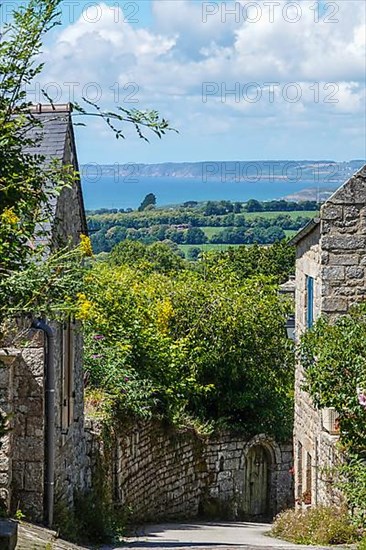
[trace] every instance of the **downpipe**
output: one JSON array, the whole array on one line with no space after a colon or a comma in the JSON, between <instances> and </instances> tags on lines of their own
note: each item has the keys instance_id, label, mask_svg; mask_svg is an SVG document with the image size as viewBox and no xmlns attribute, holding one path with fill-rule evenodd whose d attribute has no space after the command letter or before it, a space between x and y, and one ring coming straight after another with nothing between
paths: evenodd
<instances>
[{"instance_id":1,"label":"downpipe","mask_svg":"<svg viewBox=\"0 0 366 550\"><path fill-rule=\"evenodd\" d=\"M51 528L53 523L54 507L54 494L55 462L55 366L54 358L55 356L55 335L53 330L47 323L40 319L33 321L31 328L42 331L46 337L45 366L45 383L44 388L45 410L45 465L44 488L44 502L45 522L47 527Z\"/></svg>"}]
</instances>

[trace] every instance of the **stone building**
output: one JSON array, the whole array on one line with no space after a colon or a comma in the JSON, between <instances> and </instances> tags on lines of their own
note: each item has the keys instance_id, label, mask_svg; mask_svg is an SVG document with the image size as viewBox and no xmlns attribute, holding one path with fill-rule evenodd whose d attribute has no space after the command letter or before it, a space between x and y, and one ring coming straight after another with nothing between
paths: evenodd
<instances>
[{"instance_id":1,"label":"stone building","mask_svg":"<svg viewBox=\"0 0 366 550\"><path fill-rule=\"evenodd\" d=\"M52 524L54 507L63 502L65 506L72 503L74 489L85 487L85 452L82 353L82 337L78 325L72 320L62 326L51 321L34 320L27 323L22 321L17 328L17 338L3 342L0 351L0 411L11 416L11 430L4 439L0 452L0 496L5 506L13 512L18 508L30 519ZM29 152L43 155L47 161L55 159L78 170L76 151L69 105L43 106L34 107L34 116L42 122L42 126L32 130L32 138L36 132L40 134L39 145ZM64 188L52 205L52 216L50 222L51 243L57 244L70 242L78 244L81 234L86 234L87 229L80 182L78 180L72 188Z\"/></svg>"},{"instance_id":2,"label":"stone building","mask_svg":"<svg viewBox=\"0 0 366 550\"><path fill-rule=\"evenodd\" d=\"M291 240L296 246L296 327L295 332L297 338L321 316L325 315L333 319L347 312L350 306L366 298L366 167L366 165L334 193L322 206L319 217L313 220ZM337 420L336 410L330 409L316 410L308 394L303 391L303 371L298 363L296 371L294 443L295 485L295 498L299 503L310 504L329 504L335 501L337 496L332 487L328 473L336 462Z\"/></svg>"}]
</instances>

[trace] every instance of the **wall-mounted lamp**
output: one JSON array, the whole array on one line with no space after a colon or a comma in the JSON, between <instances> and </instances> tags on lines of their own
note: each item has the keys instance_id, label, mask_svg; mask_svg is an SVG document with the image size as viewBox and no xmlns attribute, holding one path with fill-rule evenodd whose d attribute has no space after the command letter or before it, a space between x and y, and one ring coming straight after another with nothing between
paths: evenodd
<instances>
[{"instance_id":1,"label":"wall-mounted lamp","mask_svg":"<svg viewBox=\"0 0 366 550\"><path fill-rule=\"evenodd\" d=\"M294 341L295 339L295 317L294 315L290 315L287 319L285 327L286 327L287 337L292 340Z\"/></svg>"}]
</instances>

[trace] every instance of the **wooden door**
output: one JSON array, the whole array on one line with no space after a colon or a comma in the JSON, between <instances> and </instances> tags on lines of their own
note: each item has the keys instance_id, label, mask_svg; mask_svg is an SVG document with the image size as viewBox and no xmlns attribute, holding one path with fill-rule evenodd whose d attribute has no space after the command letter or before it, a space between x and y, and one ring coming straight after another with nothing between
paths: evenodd
<instances>
[{"instance_id":1,"label":"wooden door","mask_svg":"<svg viewBox=\"0 0 366 550\"><path fill-rule=\"evenodd\" d=\"M266 450L263 446L258 445L251 448L246 458L245 481L244 504L244 510L246 515L253 518L265 518L269 512L269 463L268 454Z\"/></svg>"}]
</instances>

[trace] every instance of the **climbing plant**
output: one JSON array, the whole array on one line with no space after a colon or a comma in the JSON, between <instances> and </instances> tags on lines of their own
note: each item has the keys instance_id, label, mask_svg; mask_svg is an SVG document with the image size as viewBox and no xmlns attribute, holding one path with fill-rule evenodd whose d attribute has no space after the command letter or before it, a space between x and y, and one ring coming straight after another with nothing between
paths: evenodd
<instances>
[{"instance_id":1,"label":"climbing plant","mask_svg":"<svg viewBox=\"0 0 366 550\"><path fill-rule=\"evenodd\" d=\"M301 348L301 358L305 370L306 388L319 408L326 407L334 407L339 415L340 437L340 450L345 458L338 471L338 483L357 519L366 527L366 514L364 505L366 496L366 434L365 430L366 414L366 303L351 309L347 315L340 317L334 324L325 319L319 320L311 331L307 332L302 339Z\"/></svg>"}]
</instances>

